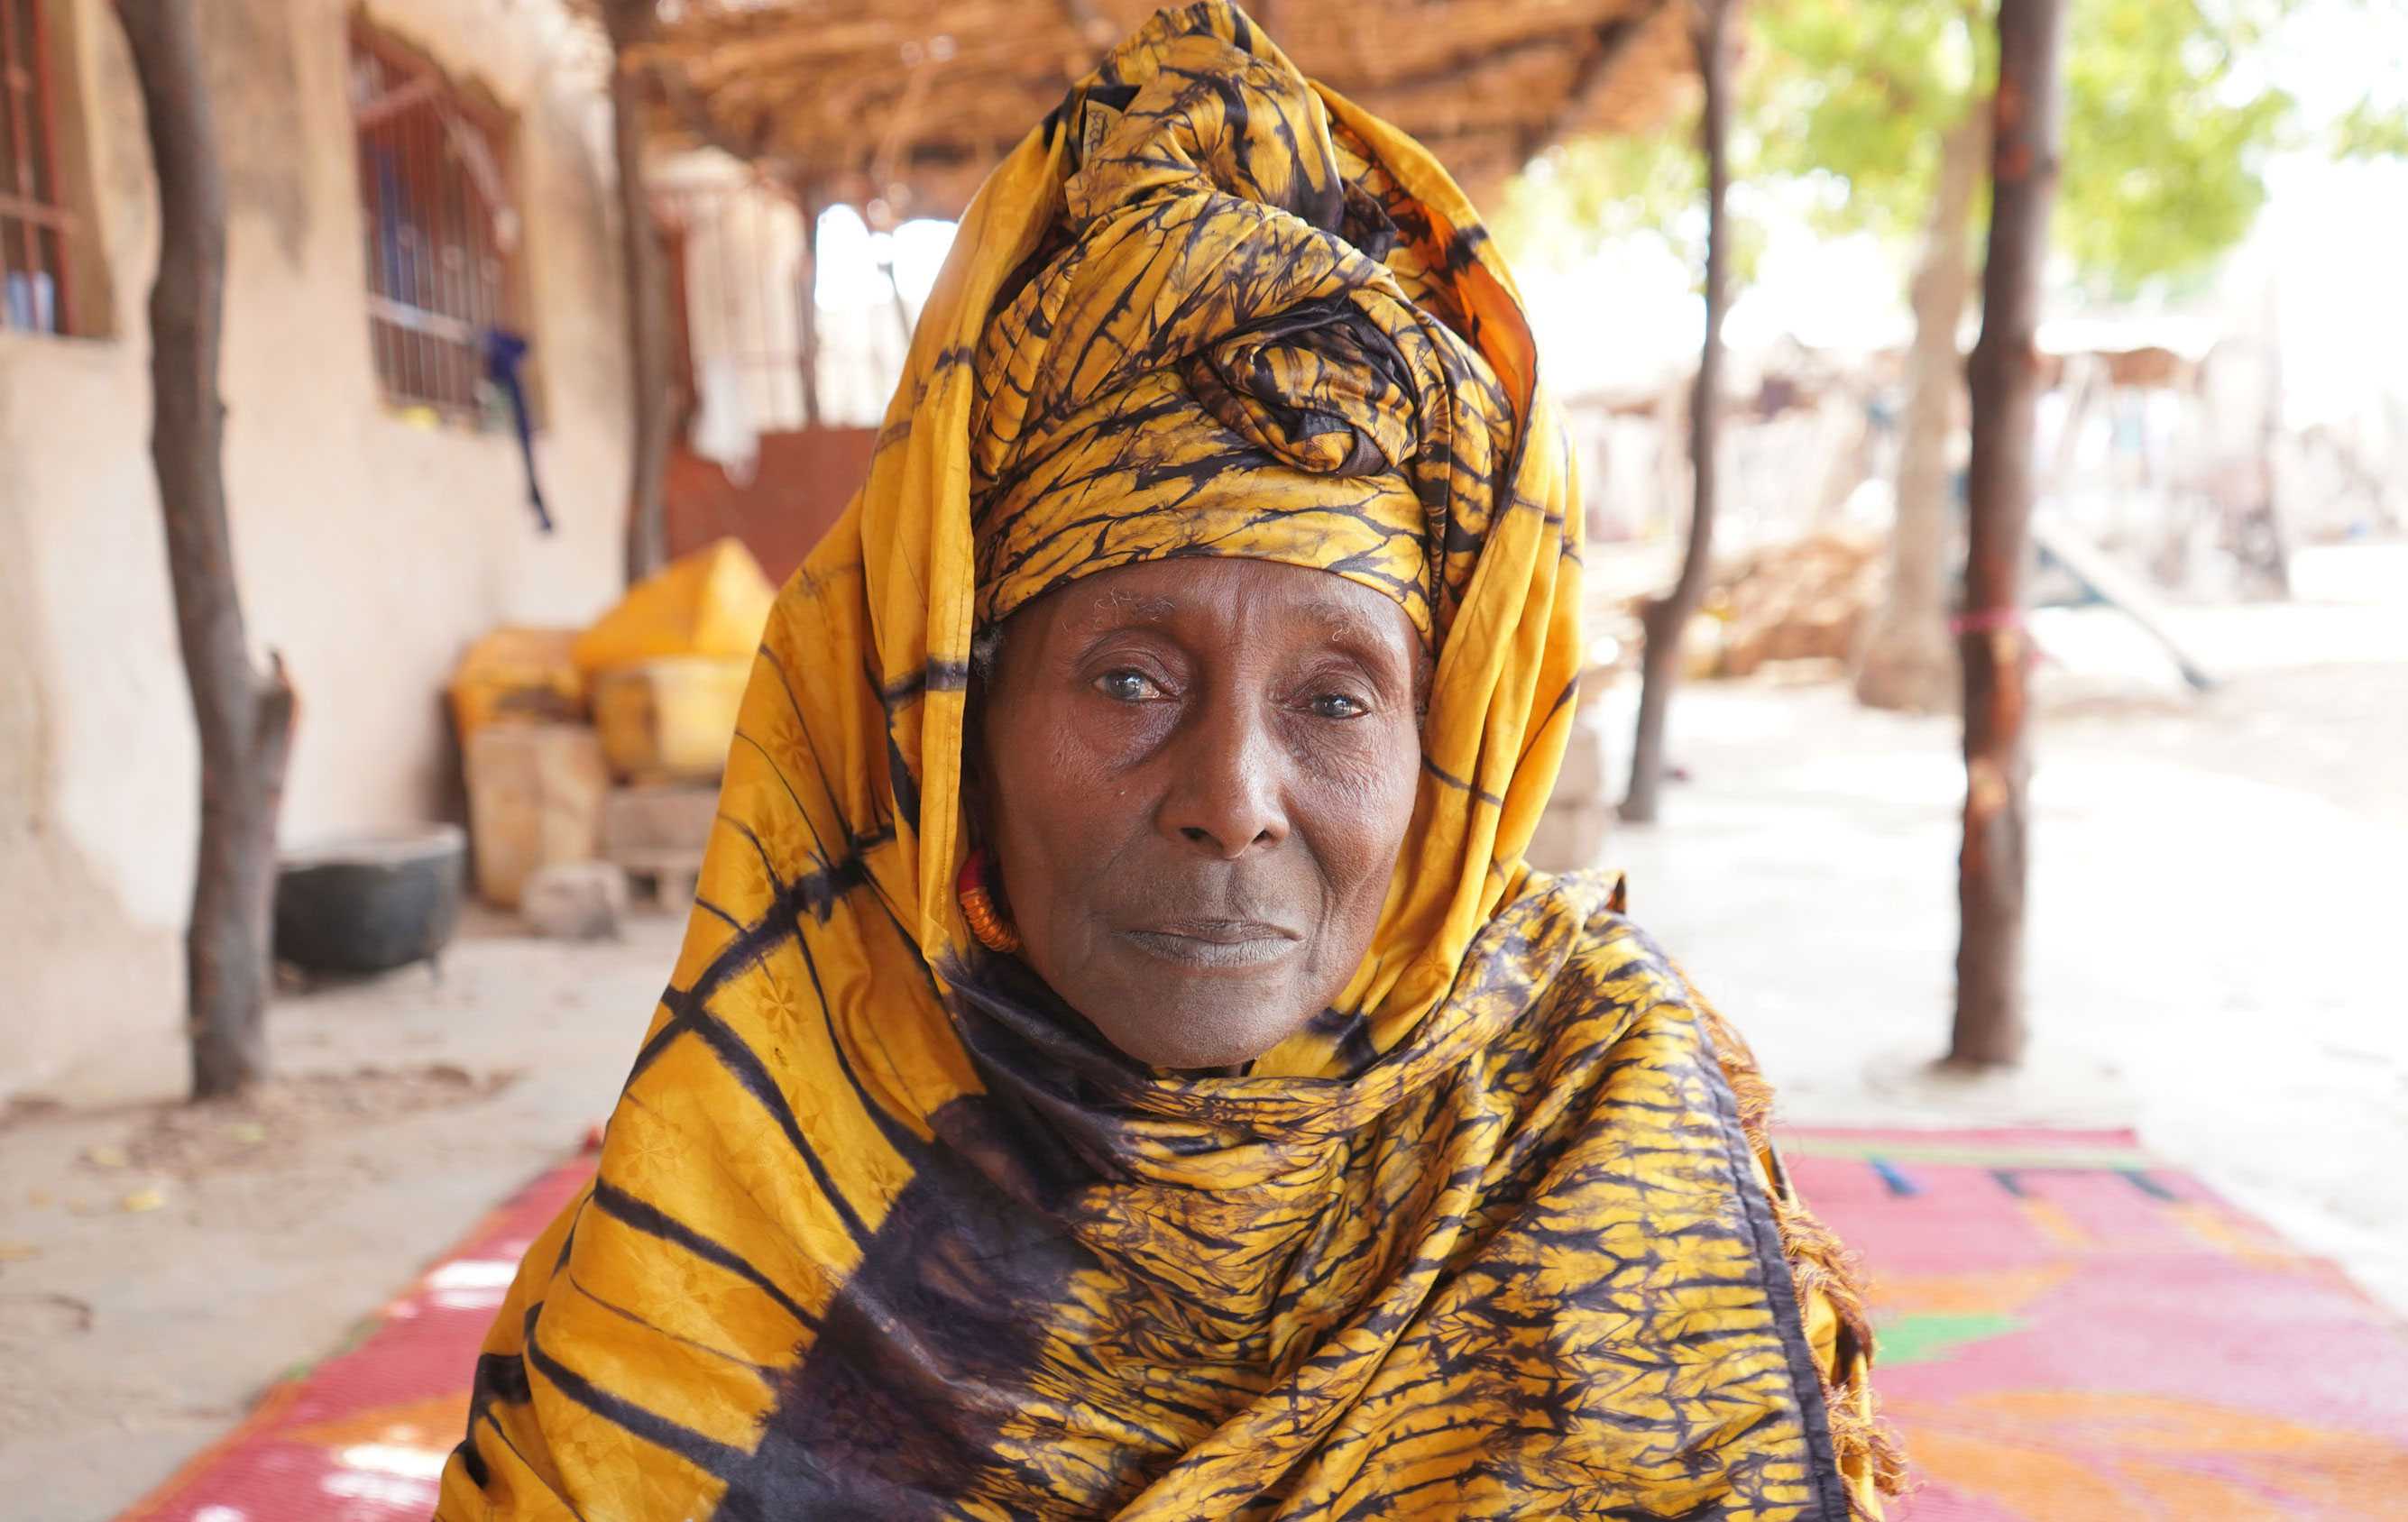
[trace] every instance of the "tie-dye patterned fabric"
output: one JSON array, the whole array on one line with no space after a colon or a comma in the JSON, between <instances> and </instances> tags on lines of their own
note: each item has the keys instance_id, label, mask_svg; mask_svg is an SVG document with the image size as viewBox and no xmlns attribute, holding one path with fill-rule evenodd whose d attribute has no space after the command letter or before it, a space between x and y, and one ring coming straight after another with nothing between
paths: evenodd
<instances>
[{"instance_id":1,"label":"tie-dye patterned fabric","mask_svg":"<svg viewBox=\"0 0 2408 1522\"><path fill-rule=\"evenodd\" d=\"M1559 763L1578 672L1578 519L1520 305L1469 206L1417 144L1301 78L1235 7L1209 3L1156 16L1004 162L971 207L921 324L864 491L785 590L764 635L686 942L608 1131L597 1180L530 1250L480 1361L468 1433L443 1475L442 1519L1646 1517L1831 1520L1875 1504L1865 1332L1832 1243L1796 1202L1763 1141L1763 1092L1742 1049L1592 876L1544 877L1520 861ZM1419 800L1369 954L1334 1007L1237 1077L1144 1070L1104 1043L1019 963L977 946L952 890L964 848L959 772L973 633L1045 589L1110 565L1198 552L1286 559L1378 585L1412 611L1436 654Z\"/></svg>"},{"instance_id":2,"label":"tie-dye patterned fabric","mask_svg":"<svg viewBox=\"0 0 2408 1522\"><path fill-rule=\"evenodd\" d=\"M970 438L982 624L1068 580L1121 564L1188 555L1247 556L1332 571L1395 597L1434 648L1457 607L1498 504L1511 502L1519 410L1479 349L1455 261L1475 258L1477 227L1466 220L1449 242L1354 135L1333 130L1326 107L1272 49L1252 53L1206 30L1164 36L1141 82L1130 74L1076 93L1063 121L1081 150L1067 185L1057 249L993 318L978 349Z\"/></svg>"}]
</instances>

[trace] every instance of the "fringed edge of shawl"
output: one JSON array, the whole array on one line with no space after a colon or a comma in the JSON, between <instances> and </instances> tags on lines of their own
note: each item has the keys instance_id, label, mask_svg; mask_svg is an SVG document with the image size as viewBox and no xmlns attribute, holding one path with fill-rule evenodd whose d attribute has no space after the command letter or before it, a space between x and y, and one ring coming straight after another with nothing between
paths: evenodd
<instances>
[{"instance_id":1,"label":"fringed edge of shawl","mask_svg":"<svg viewBox=\"0 0 2408 1522\"><path fill-rule=\"evenodd\" d=\"M1835 1350L1832 1368L1821 1372L1835 1458L1843 1474L1867 1473L1879 1496L1897 1497L1909 1488L1906 1460L1894 1429L1881 1416L1870 1375L1875 1343L1866 1307L1861 1262L1803 1203L1780 1166L1769 1134L1773 1095L1745 1042L1683 974L1679 974L1703 1025L1737 1103L1742 1133L1760 1159L1767 1159L1770 1204L1801 1312L1808 1315L1818 1296L1838 1318L1843 1345ZM1859 1486L1851 1484L1847 1490L1852 1514L1867 1522L1879 1522L1880 1512L1868 1508Z\"/></svg>"}]
</instances>

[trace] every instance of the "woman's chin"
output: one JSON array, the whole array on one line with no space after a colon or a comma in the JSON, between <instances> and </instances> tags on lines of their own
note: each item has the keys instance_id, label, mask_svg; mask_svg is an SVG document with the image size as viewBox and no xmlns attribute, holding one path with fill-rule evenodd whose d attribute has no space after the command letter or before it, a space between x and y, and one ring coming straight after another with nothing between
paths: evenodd
<instances>
[{"instance_id":1,"label":"woman's chin","mask_svg":"<svg viewBox=\"0 0 2408 1522\"><path fill-rule=\"evenodd\" d=\"M1257 937L1112 932L1091 936L1066 956L1047 956L1048 945L1033 937L1027 961L1059 999L1079 1013L1113 1048L1148 1068L1186 1072L1229 1068L1252 1061L1281 1044L1324 1009L1346 981L1330 968L1342 960L1346 973L1361 960L1362 948L1333 947L1326 936L1283 932Z\"/></svg>"},{"instance_id":2,"label":"woman's chin","mask_svg":"<svg viewBox=\"0 0 2408 1522\"><path fill-rule=\"evenodd\" d=\"M1179 984L1182 979L1158 980L1154 997L1142 1003L1117 1003L1111 1020L1089 1019L1109 1043L1134 1060L1155 1069L1184 1071L1225 1069L1248 1063L1285 1041L1322 1007L1322 999L1305 999L1286 977L1264 977L1253 989L1224 974L1201 981L1208 986L1161 987L1162 983Z\"/></svg>"}]
</instances>

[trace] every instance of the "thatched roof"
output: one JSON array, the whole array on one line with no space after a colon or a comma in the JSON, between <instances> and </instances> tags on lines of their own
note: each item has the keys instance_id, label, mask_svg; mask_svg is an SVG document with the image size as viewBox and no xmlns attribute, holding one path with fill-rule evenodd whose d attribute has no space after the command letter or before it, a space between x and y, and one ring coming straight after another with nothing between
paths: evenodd
<instances>
[{"instance_id":1,"label":"thatched roof","mask_svg":"<svg viewBox=\"0 0 2408 1522\"><path fill-rule=\"evenodd\" d=\"M1058 103L1065 88L1157 7L1146 0L672 0L652 41L633 52L655 102L652 136L664 149L717 146L827 200L852 201L887 218L955 215L992 164ZM1476 197L1489 192L1542 149L1571 135L1641 130L1662 120L1695 74L1686 0L1254 0L1249 11L1306 73L1401 126L1429 146Z\"/></svg>"}]
</instances>

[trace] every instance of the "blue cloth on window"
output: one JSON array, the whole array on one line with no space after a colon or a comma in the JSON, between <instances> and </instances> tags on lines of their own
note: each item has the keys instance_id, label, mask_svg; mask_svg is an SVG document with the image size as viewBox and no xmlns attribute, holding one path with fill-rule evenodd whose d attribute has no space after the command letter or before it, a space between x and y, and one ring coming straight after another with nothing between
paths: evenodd
<instances>
[{"instance_id":1,"label":"blue cloth on window","mask_svg":"<svg viewBox=\"0 0 2408 1522\"><path fill-rule=\"evenodd\" d=\"M487 328L482 334L486 377L500 389L508 400L522 454L531 505L542 533L551 533L554 525L544 502L533 455L531 420L520 370L530 345L526 337L500 328Z\"/></svg>"}]
</instances>

